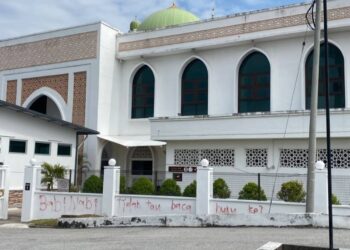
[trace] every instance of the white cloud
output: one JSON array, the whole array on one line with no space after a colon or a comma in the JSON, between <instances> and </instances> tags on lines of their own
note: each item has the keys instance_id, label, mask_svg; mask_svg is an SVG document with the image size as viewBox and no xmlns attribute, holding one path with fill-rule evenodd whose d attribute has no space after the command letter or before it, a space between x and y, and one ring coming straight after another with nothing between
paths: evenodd
<instances>
[{"instance_id":1,"label":"white cloud","mask_svg":"<svg viewBox=\"0 0 350 250\"><path fill-rule=\"evenodd\" d=\"M0 24L1 30L0 35L0 39L2 39L55 29L79 25L94 22L101 20L119 29L124 32L128 32L129 24L136 15L140 21L155 11L169 7L174 0L99 0L0 0ZM216 0L216 5L215 12L216 16L221 16L251 9L255 6L259 8L273 4L280 5L286 2L300 2L297 0L239 0L234 1L226 0ZM210 18L212 9L214 5L214 0L177 0L177 4L181 7L191 11L201 18Z\"/></svg>"}]
</instances>

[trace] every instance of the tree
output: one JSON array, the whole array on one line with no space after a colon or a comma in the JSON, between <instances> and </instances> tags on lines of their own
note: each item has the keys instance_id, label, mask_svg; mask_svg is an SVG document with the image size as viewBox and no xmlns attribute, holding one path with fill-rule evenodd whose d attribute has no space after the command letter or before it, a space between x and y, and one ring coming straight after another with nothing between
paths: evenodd
<instances>
[{"instance_id":1,"label":"tree","mask_svg":"<svg viewBox=\"0 0 350 250\"><path fill-rule=\"evenodd\" d=\"M263 189L259 187L256 183L252 182L247 182L249 183L245 184L241 191L239 193L239 198L237 199L252 200L267 200L267 198Z\"/></svg>"},{"instance_id":2,"label":"tree","mask_svg":"<svg viewBox=\"0 0 350 250\"><path fill-rule=\"evenodd\" d=\"M179 186L180 185L177 185L176 181L172 179L168 179L164 181L160 188L160 192L159 190L160 195L173 196L181 196L181 190Z\"/></svg>"},{"instance_id":3,"label":"tree","mask_svg":"<svg viewBox=\"0 0 350 250\"><path fill-rule=\"evenodd\" d=\"M78 167L76 181L77 179L77 184L79 187L82 183L83 177L83 173L85 179L86 177L87 172L91 169L91 164L88 160L87 155L82 153L79 153L78 156Z\"/></svg>"},{"instance_id":4,"label":"tree","mask_svg":"<svg viewBox=\"0 0 350 250\"><path fill-rule=\"evenodd\" d=\"M188 197L196 197L196 180L195 180L184 189L183 196Z\"/></svg>"},{"instance_id":5,"label":"tree","mask_svg":"<svg viewBox=\"0 0 350 250\"><path fill-rule=\"evenodd\" d=\"M45 183L47 186L47 191L51 191L53 188L53 184L55 180L59 179L64 178L65 173L66 171L65 167L59 164L52 165L46 162L42 164L43 172L44 172L44 176L41 180L41 183Z\"/></svg>"},{"instance_id":6,"label":"tree","mask_svg":"<svg viewBox=\"0 0 350 250\"><path fill-rule=\"evenodd\" d=\"M304 191L303 184L297 180L291 180L293 181L289 181L282 184L281 189L277 194L277 197L282 200L288 202L304 202L305 200L306 192Z\"/></svg>"},{"instance_id":7,"label":"tree","mask_svg":"<svg viewBox=\"0 0 350 250\"><path fill-rule=\"evenodd\" d=\"M84 193L102 193L103 191L103 180L99 177L95 175L93 175L89 177L84 183L82 191Z\"/></svg>"},{"instance_id":8,"label":"tree","mask_svg":"<svg viewBox=\"0 0 350 250\"><path fill-rule=\"evenodd\" d=\"M229 198L231 193L231 192L227 184L224 179L220 178L216 180L215 180L213 184L213 192L214 198L222 198L220 199Z\"/></svg>"}]
</instances>

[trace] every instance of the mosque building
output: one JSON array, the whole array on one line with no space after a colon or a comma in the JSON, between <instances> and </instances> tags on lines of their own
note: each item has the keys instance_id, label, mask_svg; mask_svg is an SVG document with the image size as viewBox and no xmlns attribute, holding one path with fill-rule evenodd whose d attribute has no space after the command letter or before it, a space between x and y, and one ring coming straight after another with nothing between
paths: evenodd
<instances>
[{"instance_id":1,"label":"mosque building","mask_svg":"<svg viewBox=\"0 0 350 250\"><path fill-rule=\"evenodd\" d=\"M226 173L244 172L259 173L306 173L309 123L309 115L313 46L313 31L308 28L305 17L309 4L298 4L201 20L193 14L175 5L152 14L141 22L131 21L129 33L122 33L117 29L101 22L25 36L0 41L0 99L33 110L98 131L99 135L90 135L84 139L84 151L91 165L91 173L99 174L110 158L115 158L130 186L134 179L144 175L159 185L165 178L175 178L183 189L195 178L196 167L203 158L208 159L215 172ZM334 174L349 176L350 158L350 2L346 0L329 1L331 120ZM318 159L325 159L325 143L324 78L321 72L319 98L319 114L317 123L318 149ZM325 56L321 54L321 67Z\"/></svg>"}]
</instances>

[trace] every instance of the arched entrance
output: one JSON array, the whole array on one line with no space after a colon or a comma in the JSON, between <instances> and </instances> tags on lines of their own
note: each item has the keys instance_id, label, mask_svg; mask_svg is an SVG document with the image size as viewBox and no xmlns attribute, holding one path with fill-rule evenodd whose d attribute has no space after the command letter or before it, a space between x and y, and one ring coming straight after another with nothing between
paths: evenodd
<instances>
[{"instance_id":1,"label":"arched entrance","mask_svg":"<svg viewBox=\"0 0 350 250\"><path fill-rule=\"evenodd\" d=\"M42 95L33 101L28 107L31 110L44 114L51 116L58 119L62 119L62 116L60 111L58 107L53 100L45 95Z\"/></svg>"}]
</instances>

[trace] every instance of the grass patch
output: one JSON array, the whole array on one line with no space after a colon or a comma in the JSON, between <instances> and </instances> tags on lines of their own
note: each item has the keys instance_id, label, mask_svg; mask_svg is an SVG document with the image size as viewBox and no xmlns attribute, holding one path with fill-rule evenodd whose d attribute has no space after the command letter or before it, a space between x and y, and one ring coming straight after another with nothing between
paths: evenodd
<instances>
[{"instance_id":1,"label":"grass patch","mask_svg":"<svg viewBox=\"0 0 350 250\"><path fill-rule=\"evenodd\" d=\"M102 217L102 216L94 214L85 214L81 215L62 215L61 218L91 218L98 217Z\"/></svg>"},{"instance_id":2,"label":"grass patch","mask_svg":"<svg viewBox=\"0 0 350 250\"><path fill-rule=\"evenodd\" d=\"M46 228L53 228L57 227L58 223L58 220L56 219L42 219L38 220L34 220L29 223L29 227Z\"/></svg>"}]
</instances>

